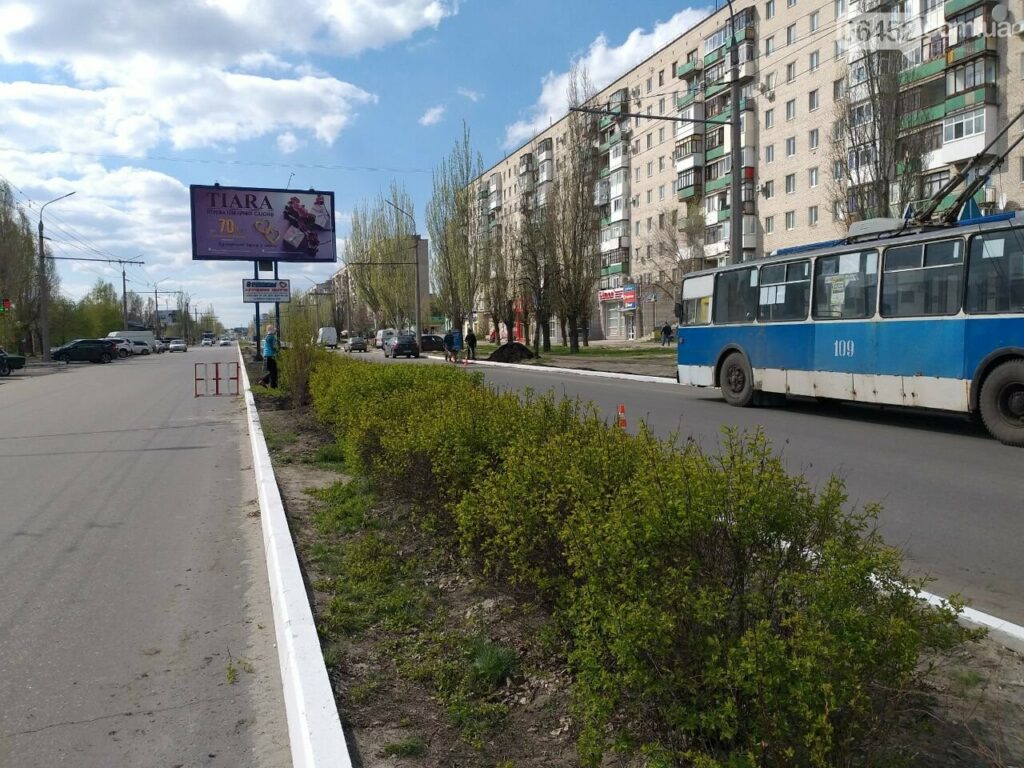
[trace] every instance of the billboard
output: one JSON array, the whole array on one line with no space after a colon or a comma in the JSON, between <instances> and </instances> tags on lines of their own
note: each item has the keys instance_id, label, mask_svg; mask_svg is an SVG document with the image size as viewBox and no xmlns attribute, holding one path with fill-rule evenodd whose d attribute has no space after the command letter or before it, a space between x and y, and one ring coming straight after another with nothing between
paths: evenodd
<instances>
[{"instance_id":1,"label":"billboard","mask_svg":"<svg viewBox=\"0 0 1024 768\"><path fill-rule=\"evenodd\" d=\"M622 302L623 300L623 309L627 310L636 309L637 303L636 287L632 284L628 284L623 287Z\"/></svg>"},{"instance_id":2,"label":"billboard","mask_svg":"<svg viewBox=\"0 0 1024 768\"><path fill-rule=\"evenodd\" d=\"M333 262L337 261L334 220L334 192L192 185L190 189L192 226L193 259L197 260L317 262Z\"/></svg>"},{"instance_id":3,"label":"billboard","mask_svg":"<svg viewBox=\"0 0 1024 768\"><path fill-rule=\"evenodd\" d=\"M290 303L290 281L279 279L242 279L243 303Z\"/></svg>"}]
</instances>

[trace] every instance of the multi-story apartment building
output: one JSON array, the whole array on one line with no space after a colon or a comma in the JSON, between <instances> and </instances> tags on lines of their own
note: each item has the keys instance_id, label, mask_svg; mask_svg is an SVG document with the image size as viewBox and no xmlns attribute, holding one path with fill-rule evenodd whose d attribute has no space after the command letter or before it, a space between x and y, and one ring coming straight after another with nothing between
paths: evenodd
<instances>
[{"instance_id":1,"label":"multi-story apartment building","mask_svg":"<svg viewBox=\"0 0 1024 768\"><path fill-rule=\"evenodd\" d=\"M851 211L843 190L846 174L836 163L837 155L856 165L873 151L871 147L847 148L833 131L840 113L862 120L895 119L884 114L875 115L856 102L865 75L864 48L850 43L849 28L869 15L896 21L901 65L899 96L904 133L916 133L922 158L918 200L893 200L892 209L927 198L973 159L1024 106L1024 18L1017 24L995 0L905 0L895 5L889 0L737 0L733 27L727 9L719 9L599 92L591 102L612 112L599 120L600 138L595 149L601 176L594 193L602 224L596 246L602 266L591 325L591 337L628 338L652 331L672 316L674 288L682 272L726 262L729 256L732 164L730 121L737 113L741 122L742 258L754 259L780 248L844 236ZM564 117L485 172L477 181L481 234L497 232L519 215L524 206L543 205L558 168L567 122ZM983 208L1019 207L1024 200L1024 148L1018 147L976 198ZM740 104L730 104L730 45L739 50ZM703 253L696 259L683 233L699 228L703 216ZM704 122L668 121L667 116Z\"/></svg>"}]
</instances>

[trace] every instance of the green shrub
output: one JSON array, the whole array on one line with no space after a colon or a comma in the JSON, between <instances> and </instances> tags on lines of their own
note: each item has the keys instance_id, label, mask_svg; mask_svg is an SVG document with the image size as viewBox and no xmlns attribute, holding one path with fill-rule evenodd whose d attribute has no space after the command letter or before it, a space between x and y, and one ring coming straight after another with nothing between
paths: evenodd
<instances>
[{"instance_id":1,"label":"green shrub","mask_svg":"<svg viewBox=\"0 0 1024 768\"><path fill-rule=\"evenodd\" d=\"M513 649L497 645L484 639L479 639L470 647L471 677L472 683L479 689L488 692L501 686L514 674L516 663L516 654Z\"/></svg>"},{"instance_id":2,"label":"green shrub","mask_svg":"<svg viewBox=\"0 0 1024 768\"><path fill-rule=\"evenodd\" d=\"M848 513L843 486L834 480L815 493L803 478L789 475L762 435L726 434L720 456L660 441L644 430L634 437L607 425L590 406L575 401L490 392L479 377L441 366L385 366L334 358L316 364L309 385L317 415L335 430L349 469L365 473L378 486L440 513L451 528L435 527L442 548L456 535L463 553L485 571L530 591L555 609L553 625L565 630L583 763L597 766L611 749L645 757L651 765L738 766L851 766L883 763L893 756L887 732L900 721L923 654L952 647L965 637L955 623L955 607L935 611L906 593L900 558L874 531L877 507ZM328 609L329 619L353 632L383 619L396 624L419 604L401 578L401 565L380 539L367 534L339 557L323 554L348 583ZM501 719L502 709L486 709L470 695L502 660L481 658L467 673L454 658L423 673L433 680L454 721L469 735Z\"/></svg>"},{"instance_id":3,"label":"green shrub","mask_svg":"<svg viewBox=\"0 0 1024 768\"><path fill-rule=\"evenodd\" d=\"M288 348L280 351L281 384L290 394L294 406L304 406L310 404L309 376L317 361L330 355L326 351L319 348L311 341L314 330L310 321L303 313L292 313L288 320Z\"/></svg>"}]
</instances>

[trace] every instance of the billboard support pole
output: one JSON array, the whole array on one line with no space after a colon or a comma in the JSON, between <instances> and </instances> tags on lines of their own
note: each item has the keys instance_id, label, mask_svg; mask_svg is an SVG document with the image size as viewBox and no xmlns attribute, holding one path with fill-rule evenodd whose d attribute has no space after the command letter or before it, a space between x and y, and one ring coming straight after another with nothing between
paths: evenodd
<instances>
[{"instance_id":1,"label":"billboard support pole","mask_svg":"<svg viewBox=\"0 0 1024 768\"><path fill-rule=\"evenodd\" d=\"M256 350L254 360L258 361L262 361L261 340L260 315L260 305L257 301L255 304L255 334ZM254 270L254 279L259 279L258 262L254 260L253 264Z\"/></svg>"},{"instance_id":2,"label":"billboard support pole","mask_svg":"<svg viewBox=\"0 0 1024 768\"><path fill-rule=\"evenodd\" d=\"M278 339L283 338L280 317L280 302L274 302L275 320L275 325ZM278 262L274 260L274 267L273 271L275 280L279 278L278 271Z\"/></svg>"}]
</instances>

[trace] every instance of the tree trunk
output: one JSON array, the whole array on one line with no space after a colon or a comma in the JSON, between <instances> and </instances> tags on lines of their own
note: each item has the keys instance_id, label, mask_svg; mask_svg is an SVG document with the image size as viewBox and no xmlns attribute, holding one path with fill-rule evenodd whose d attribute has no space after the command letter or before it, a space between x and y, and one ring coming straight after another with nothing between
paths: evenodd
<instances>
[{"instance_id":1,"label":"tree trunk","mask_svg":"<svg viewBox=\"0 0 1024 768\"><path fill-rule=\"evenodd\" d=\"M533 335L532 350L536 358L540 356L541 332L541 325L539 322L535 324Z\"/></svg>"},{"instance_id":2,"label":"tree trunk","mask_svg":"<svg viewBox=\"0 0 1024 768\"><path fill-rule=\"evenodd\" d=\"M585 319L582 324L582 339L584 347L589 347L589 320Z\"/></svg>"},{"instance_id":3,"label":"tree trunk","mask_svg":"<svg viewBox=\"0 0 1024 768\"><path fill-rule=\"evenodd\" d=\"M566 324L566 318L560 315L559 318L559 322L562 340L563 340L563 344L570 345Z\"/></svg>"},{"instance_id":4,"label":"tree trunk","mask_svg":"<svg viewBox=\"0 0 1024 768\"><path fill-rule=\"evenodd\" d=\"M495 315L492 320L494 327L494 342L496 345L500 345L501 325L500 319Z\"/></svg>"},{"instance_id":5,"label":"tree trunk","mask_svg":"<svg viewBox=\"0 0 1024 768\"><path fill-rule=\"evenodd\" d=\"M569 341L570 354L575 354L579 352L579 342L578 331L579 327L578 322L578 318L575 314L568 315Z\"/></svg>"},{"instance_id":6,"label":"tree trunk","mask_svg":"<svg viewBox=\"0 0 1024 768\"><path fill-rule=\"evenodd\" d=\"M551 351L551 342L550 323L548 321L541 324L541 332L543 339L543 351L550 353Z\"/></svg>"},{"instance_id":7,"label":"tree trunk","mask_svg":"<svg viewBox=\"0 0 1024 768\"><path fill-rule=\"evenodd\" d=\"M514 319L510 320L506 320L507 339L506 343L510 344L514 342L514 328L515 324Z\"/></svg>"}]
</instances>

